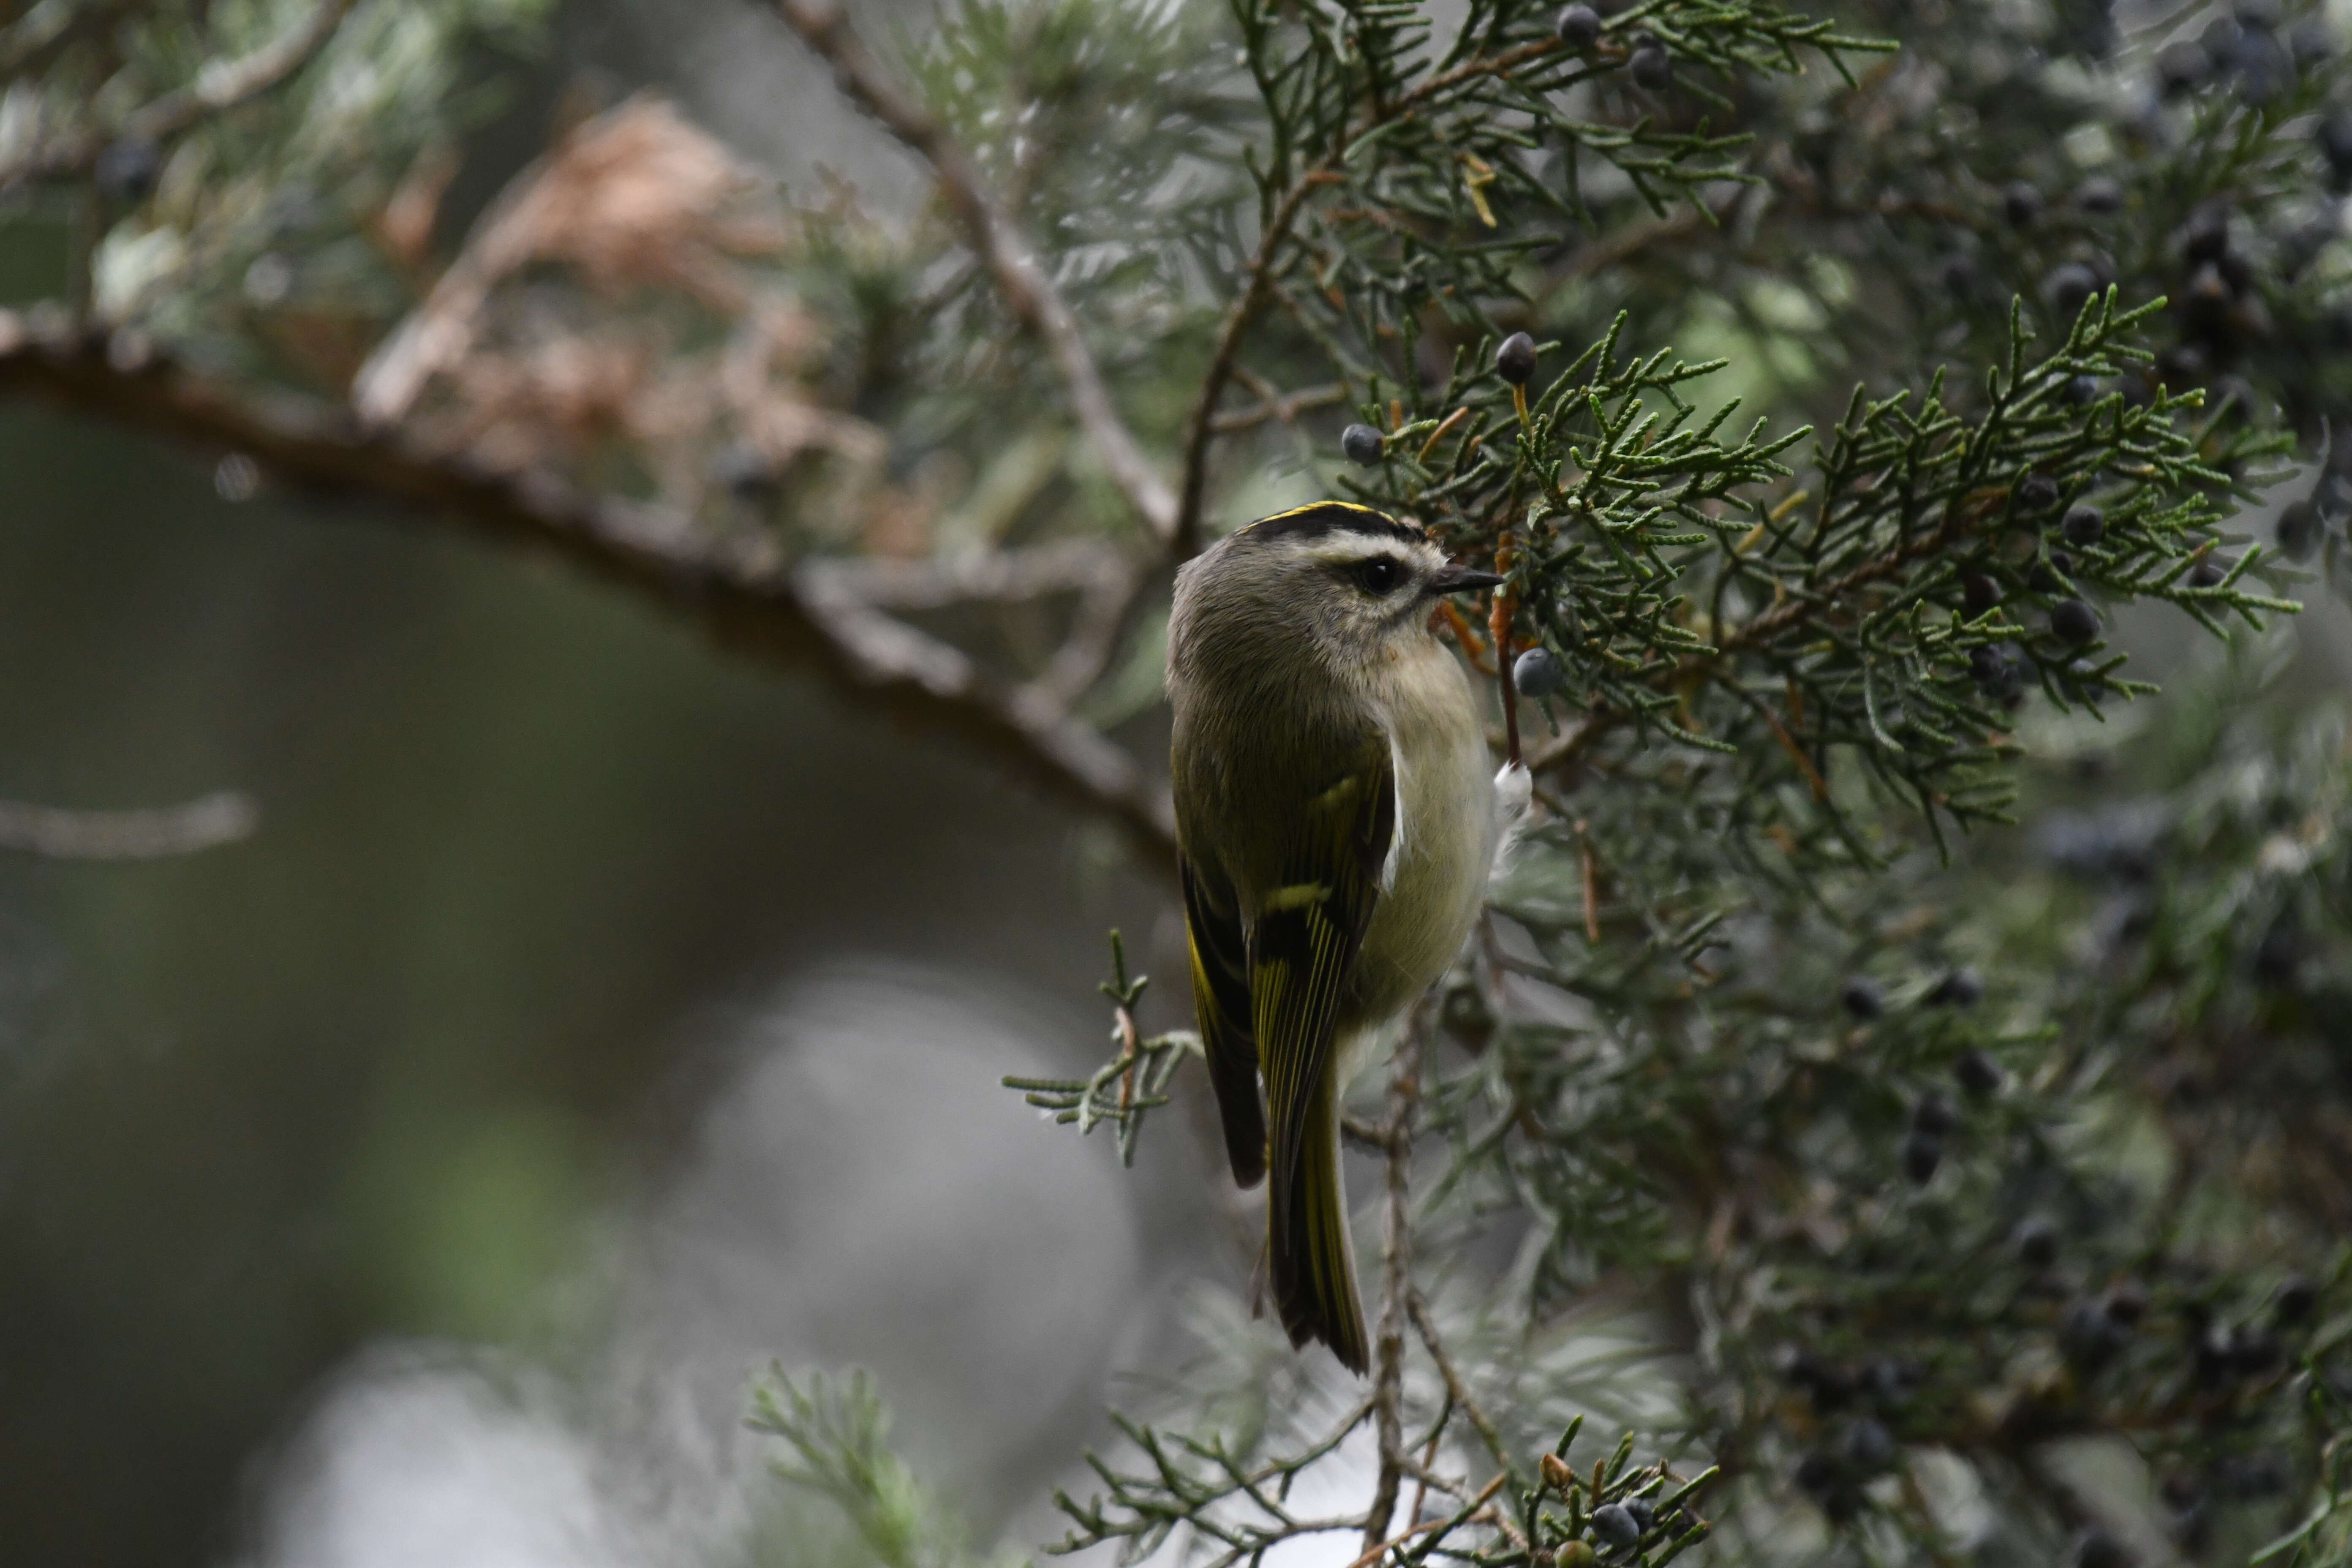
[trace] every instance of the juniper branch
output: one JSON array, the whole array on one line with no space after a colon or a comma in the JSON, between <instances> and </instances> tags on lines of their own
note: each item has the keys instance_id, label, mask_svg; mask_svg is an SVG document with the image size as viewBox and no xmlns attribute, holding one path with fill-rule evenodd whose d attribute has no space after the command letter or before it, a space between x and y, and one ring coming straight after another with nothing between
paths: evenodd
<instances>
[{"instance_id":1,"label":"juniper branch","mask_svg":"<svg viewBox=\"0 0 2352 1568\"><path fill-rule=\"evenodd\" d=\"M774 0L778 13L804 42L831 66L843 91L931 165L945 196L1013 316L1043 341L1062 376L1076 416L1102 464L1138 516L1161 540L1172 542L1182 534L1177 501L1129 431L1101 376L1083 326L1050 280L1033 245L988 188L966 153L924 107L903 93L865 46L835 0Z\"/></svg>"},{"instance_id":2,"label":"juniper branch","mask_svg":"<svg viewBox=\"0 0 2352 1568\"><path fill-rule=\"evenodd\" d=\"M362 432L345 416L290 400L242 392L192 374L135 332L99 335L36 330L22 315L0 312L0 391L36 396L131 429L209 450L242 453L288 486L312 495L392 503L508 547L551 555L679 614L730 652L815 673L847 697L991 754L1049 794L1118 823L1155 865L1173 870L1173 816L1165 796L1122 751L1063 711L1006 690L959 649L876 612L833 578L795 575L765 542L710 538L663 510L580 493L548 474L495 475L462 460L421 450L398 431Z\"/></svg>"}]
</instances>

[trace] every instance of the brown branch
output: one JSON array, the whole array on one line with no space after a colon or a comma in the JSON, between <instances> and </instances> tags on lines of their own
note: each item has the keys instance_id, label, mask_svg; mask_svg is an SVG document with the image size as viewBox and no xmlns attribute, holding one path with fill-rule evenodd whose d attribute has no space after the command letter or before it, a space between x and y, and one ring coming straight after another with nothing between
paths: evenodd
<instances>
[{"instance_id":1,"label":"brown branch","mask_svg":"<svg viewBox=\"0 0 2352 1568\"><path fill-rule=\"evenodd\" d=\"M0 192L26 182L86 174L107 146L121 141L166 142L207 119L241 105L277 86L317 54L339 26L354 0L324 0L299 24L245 57L206 62L192 83L146 104L112 132L88 131L33 149L0 170Z\"/></svg>"},{"instance_id":2,"label":"brown branch","mask_svg":"<svg viewBox=\"0 0 2352 1568\"><path fill-rule=\"evenodd\" d=\"M1052 705L1002 687L958 649L894 620L823 580L789 571L769 545L711 538L679 514L582 494L547 475L507 476L419 449L393 432L362 431L347 416L301 405L238 396L138 349L130 335L37 334L16 314L0 311L0 392L32 395L134 431L244 455L285 483L304 490L402 503L508 547L552 555L689 619L722 648L779 666L811 669L849 700L889 714L923 732L968 742L1059 800L1104 815L1126 828L1152 866L1172 871L1175 850L1172 812L1163 793L1126 752Z\"/></svg>"},{"instance_id":3,"label":"brown branch","mask_svg":"<svg viewBox=\"0 0 2352 1568\"><path fill-rule=\"evenodd\" d=\"M1211 423L1213 434L1224 435L1244 431L1271 421L1293 424L1301 413L1345 402L1346 388L1333 384L1266 397L1254 406L1213 416Z\"/></svg>"},{"instance_id":4,"label":"brown branch","mask_svg":"<svg viewBox=\"0 0 2352 1568\"><path fill-rule=\"evenodd\" d=\"M1444 1346L1424 1300L1416 1289L1409 1294L1406 1304L1412 1321L1423 1345L1438 1370L1452 1401L1470 1421L1491 1455L1507 1474L1513 1467L1510 1453L1497 1428L1472 1397Z\"/></svg>"},{"instance_id":5,"label":"brown branch","mask_svg":"<svg viewBox=\"0 0 2352 1568\"><path fill-rule=\"evenodd\" d=\"M1390 1551L1419 1535L1445 1529L1455 1521L1446 1519L1433 1519L1413 1524L1399 1534L1365 1551L1348 1568L1370 1568ZM1507 1469L1495 1476L1469 1503L1464 1511L1474 1515L1489 1501L1510 1477Z\"/></svg>"},{"instance_id":6,"label":"brown branch","mask_svg":"<svg viewBox=\"0 0 2352 1568\"><path fill-rule=\"evenodd\" d=\"M1476 57L1446 73L1428 79L1399 102L1401 110L1412 108L1452 88L1486 76L1507 76L1519 66L1561 51L1564 46L1558 40L1547 38L1513 47L1496 55ZM1611 40L1597 51L1605 58L1619 58L1624 47Z\"/></svg>"},{"instance_id":7,"label":"brown branch","mask_svg":"<svg viewBox=\"0 0 2352 1568\"><path fill-rule=\"evenodd\" d=\"M1937 553L2000 508L2009 493L2004 487L1987 487L1953 500L1936 527L1860 565L1819 590L1790 600L1756 616L1726 641L1720 653L1706 662L1711 664L1734 652L1749 650L1860 589L1892 575L1916 561Z\"/></svg>"},{"instance_id":8,"label":"brown branch","mask_svg":"<svg viewBox=\"0 0 2352 1568\"><path fill-rule=\"evenodd\" d=\"M1087 585L1068 633L1030 689L1041 700L1066 709L1082 700L1108 672L1152 581L1152 574L1123 563L1113 575Z\"/></svg>"},{"instance_id":9,"label":"brown branch","mask_svg":"<svg viewBox=\"0 0 2352 1568\"><path fill-rule=\"evenodd\" d=\"M1200 546L1201 514L1205 496L1208 452L1215 429L1217 405L1234 372L1243 339L1264 306L1272 286L1272 267L1309 193L1327 177L1321 170L1301 177L1271 212L1247 268L1245 284L1220 324L1215 348L1188 420L1181 491L1171 532L1171 552L1178 561L1188 559Z\"/></svg>"},{"instance_id":10,"label":"brown branch","mask_svg":"<svg viewBox=\"0 0 2352 1568\"><path fill-rule=\"evenodd\" d=\"M1555 275L1555 280L1590 276L1608 268L1622 265L1651 247L1684 238L1695 233L1721 226L1731 218L1750 186L1743 183L1723 197L1704 206L1687 205L1668 215L1627 225L1611 235L1574 250Z\"/></svg>"},{"instance_id":11,"label":"brown branch","mask_svg":"<svg viewBox=\"0 0 2352 1568\"><path fill-rule=\"evenodd\" d=\"M1765 700L1746 689L1728 675L1719 675L1716 683L1748 703L1764 721L1777 742L1805 778L1814 799L1824 804L1831 798L1827 783L1793 735Z\"/></svg>"},{"instance_id":12,"label":"brown branch","mask_svg":"<svg viewBox=\"0 0 2352 1568\"><path fill-rule=\"evenodd\" d=\"M133 810L73 810L18 802L0 802L0 847L56 858L79 860L134 860L180 856L241 840L252 833L259 818L253 802L243 795L225 791L177 806Z\"/></svg>"},{"instance_id":13,"label":"brown branch","mask_svg":"<svg viewBox=\"0 0 2352 1568\"><path fill-rule=\"evenodd\" d=\"M976 603L1013 604L1069 592L1088 593L1125 584L1130 568L1117 550L1093 539L1066 539L1026 547L979 550L925 559L844 558L812 561L802 568L806 575L877 609L896 612L938 611Z\"/></svg>"},{"instance_id":14,"label":"brown branch","mask_svg":"<svg viewBox=\"0 0 2352 1568\"><path fill-rule=\"evenodd\" d=\"M1300 175L1272 209L1246 268L1244 284L1221 322L1213 353L1188 420L1180 496L1171 537L1175 559L1185 560L1197 550L1207 480L1207 458L1213 436L1219 433L1217 405L1234 373L1242 342L1271 294L1275 265L1307 200L1316 188L1339 181L1339 153L1336 151ZM1454 70L1429 79L1392 105L1374 107L1369 123L1409 117L1430 99L1463 82L1487 75L1499 75L1562 48L1559 41L1547 39L1465 63ZM1362 133L1360 130L1336 139L1339 148L1351 144Z\"/></svg>"},{"instance_id":15,"label":"brown branch","mask_svg":"<svg viewBox=\"0 0 2352 1568\"><path fill-rule=\"evenodd\" d=\"M1178 537L1177 500L1142 452L1116 409L1076 315L1055 289L1031 242L989 190L970 155L926 109L901 90L859 38L835 0L772 0L776 10L804 43L827 61L841 89L894 135L930 163L944 195L1013 316L1044 342L1065 384L1075 413L1097 456L1136 512L1164 542Z\"/></svg>"},{"instance_id":16,"label":"brown branch","mask_svg":"<svg viewBox=\"0 0 2352 1568\"><path fill-rule=\"evenodd\" d=\"M1599 910L1598 866L1586 819L1578 818L1574 825L1579 846L1583 924L1589 945L1597 947L1602 940Z\"/></svg>"}]
</instances>

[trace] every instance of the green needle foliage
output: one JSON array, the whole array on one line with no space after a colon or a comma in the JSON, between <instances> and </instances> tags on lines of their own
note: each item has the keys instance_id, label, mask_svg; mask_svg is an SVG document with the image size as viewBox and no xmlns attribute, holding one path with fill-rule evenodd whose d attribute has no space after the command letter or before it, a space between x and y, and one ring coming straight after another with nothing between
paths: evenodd
<instances>
[{"instance_id":1,"label":"green needle foliage","mask_svg":"<svg viewBox=\"0 0 2352 1568\"><path fill-rule=\"evenodd\" d=\"M2059 703L2088 707L2152 689L2121 679L2093 619L2084 636L2064 636L2054 607L2095 590L2106 603L2164 597L2219 634L2221 613L2252 626L2294 604L2255 590L2262 555L2252 551L2209 585L2190 575L2219 542L2229 481L2202 457L2192 427L2196 395L2133 406L2113 393L2084 408L2069 402L2069 388L2149 357L2129 335L2161 302L2119 311L2111 294L2087 306L2057 353L2031 363L2022 316L2013 320L2008 363L1990 374L1980 414L1970 419L1948 405L1940 375L1923 393L1869 399L1860 389L1816 458L1820 493L1762 494L1804 432L1727 447L1715 439L1731 408L1705 420L1675 389L1719 367L1650 359L1616 363L1617 330L1578 359L1519 415L1508 447L1487 426L1511 430L1509 406L1491 375L1459 375L1439 401L1489 405L1488 419L1413 421L1393 438L1406 451L1359 494L1426 519L1458 551L1493 555L1508 572L1528 628L1558 653L1585 721L1572 745L1580 752L1623 727L1635 752L1655 736L1733 756L1781 747L1833 816L1826 750L1846 747L1882 781L1960 826L2000 815L2009 789L1995 763L2010 705L2029 680ZM2100 537L2076 549L2056 537L2061 515L2084 503L2100 508ZM2240 437L2228 458L2279 450L2277 439Z\"/></svg>"},{"instance_id":2,"label":"green needle foliage","mask_svg":"<svg viewBox=\"0 0 2352 1568\"><path fill-rule=\"evenodd\" d=\"M1076 1124L1083 1135L1104 1121L1113 1124L1122 1165L1132 1166L1135 1147L1147 1112L1171 1103L1167 1089L1171 1079L1186 1058L1202 1055L1199 1036L1194 1031L1171 1031L1146 1039L1139 1036L1133 1016L1149 983L1149 976L1128 976L1124 943L1118 931L1110 932L1113 977L1099 987L1117 1009L1112 1035L1118 1052L1107 1064L1085 1079L1062 1079L1005 1076L1002 1085L1023 1092L1026 1103L1049 1112L1058 1124Z\"/></svg>"},{"instance_id":3,"label":"green needle foliage","mask_svg":"<svg viewBox=\"0 0 2352 1568\"><path fill-rule=\"evenodd\" d=\"M1231 15L1257 122L1213 92L1248 185L1191 183L1205 310L1160 288L1172 342L1260 400L1240 442L1308 480L1423 521L1457 555L1507 574L1502 621L1454 626L1465 655L1496 678L1537 651L1552 664L1516 713L1541 807L1471 952L1405 1032L1397 1068L1352 1128L1387 1166L1379 1371L1361 1390L1315 1365L1240 1405L1265 1331L1213 1313L1197 1360L1059 1501L1070 1532L1049 1551L1242 1564L1289 1541L1338 1537L1366 1563L1730 1561L2120 1563L2138 1538L2203 1561L2344 1563L2340 1425L2352 1372L2344 1039L2352 1037L2342 717L2264 718L2297 560L2335 547L2331 480L2306 470L2319 522L2279 552L2247 538L2242 509L2314 455L2338 372L2281 322L2330 321L2340 268L2312 120L2339 89L2310 28L2251 12L2198 45L2205 73L2185 89L2156 73L2177 25L2120 37L2103 16L2052 20L2045 61L1980 7L1808 20L1760 6L1635 5L1575 26L1525 5L1476 4L1448 27L1418 5L1263 6ZM2173 698L2129 674L2124 627L2158 615L2239 652ZM1118 1052L1091 1079L1016 1085L1066 1121L1140 1122L1136 1033L1123 1010ZM1313 409L1337 405L1379 437L1343 468ZM2137 1495L2079 1480L2066 1455L2124 1455ZM1184 157L1215 162L1205 119Z\"/></svg>"},{"instance_id":4,"label":"green needle foliage","mask_svg":"<svg viewBox=\"0 0 2352 1568\"><path fill-rule=\"evenodd\" d=\"M1483 0L1447 22L1418 5L1236 5L1226 19L1240 81L1201 48L1105 156L1177 195L1121 208L1076 153L1024 166L1023 197L1103 332L1140 426L1187 456L1187 499L1211 519L1265 509L1254 465L1420 520L1457 555L1507 575L1500 616L1451 631L1498 686L1497 736L1535 771L1539 810L1470 953L1405 1030L1394 1068L1350 1128L1385 1167L1376 1376L1356 1389L1314 1360L1268 1382L1266 1332L1236 1310L1205 1313L1198 1357L1058 1500L1069 1530L1049 1551L1240 1565L1289 1542L1336 1540L1363 1563L1526 1565L1717 1560L2120 1563L2146 1540L2203 1562L2346 1563L2340 1426L2352 1374L2350 891L2342 716L2264 717L2297 560L2334 560L2341 502L2326 468L2304 471L2313 519L2275 552L2246 536L2243 509L2309 459L2342 400L2340 254L2326 110L2342 89L2317 17L2205 14L2120 28L2100 10L2021 19L1967 4L1802 18L1766 5L1639 5L1585 18ZM1116 1121L1128 1156L1146 1110L1183 1089L1171 1034L1143 1046L1120 956L1115 1055L1090 1078L1014 1084L1063 1121ZM1003 169L1011 92L1048 68L990 62L975 40L1017 32L992 8L951 14L928 59L956 62L955 121ZM2158 615L2237 654L2170 699L2129 672L2125 628ZM1039 107L1076 140L1092 80L1073 54ZM1182 7L1152 23L1163 58L1211 15ZM1148 363L1114 342L1120 321L1161 332ZM2122 1491L2080 1479L2084 1453L2138 1478ZM1338 461L1334 409L1370 427ZM1191 402L1165 394L1171 365L1204 387ZM1506 675L1549 660L1524 700Z\"/></svg>"},{"instance_id":5,"label":"green needle foliage","mask_svg":"<svg viewBox=\"0 0 2352 1568\"><path fill-rule=\"evenodd\" d=\"M874 1562L885 1568L947 1568L969 1559L929 1493L887 1445L888 1419L869 1377L860 1372L836 1383L817 1374L800 1384L779 1370L756 1389L750 1421L752 1430L778 1437L790 1456L774 1463L779 1479L837 1504Z\"/></svg>"}]
</instances>

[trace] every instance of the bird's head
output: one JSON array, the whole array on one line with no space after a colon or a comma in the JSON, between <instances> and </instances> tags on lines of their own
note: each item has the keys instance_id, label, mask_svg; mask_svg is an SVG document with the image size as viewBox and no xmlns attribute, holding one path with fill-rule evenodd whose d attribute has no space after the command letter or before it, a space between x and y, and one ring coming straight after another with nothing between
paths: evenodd
<instances>
[{"instance_id":1,"label":"bird's head","mask_svg":"<svg viewBox=\"0 0 2352 1568\"><path fill-rule=\"evenodd\" d=\"M1501 577L1454 565L1421 528L1358 504L1327 501L1275 514L1241 529L1186 565L1178 576L1176 611L1180 658L1186 632L1216 639L1287 639L1293 647L1312 647L1343 667L1373 663L1412 640L1426 638L1431 610L1445 595L1496 585Z\"/></svg>"}]
</instances>

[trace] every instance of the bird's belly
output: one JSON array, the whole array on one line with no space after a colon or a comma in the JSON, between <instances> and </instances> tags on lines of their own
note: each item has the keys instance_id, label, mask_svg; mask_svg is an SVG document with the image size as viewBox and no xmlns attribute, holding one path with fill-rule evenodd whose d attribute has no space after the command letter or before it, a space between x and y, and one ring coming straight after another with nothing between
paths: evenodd
<instances>
[{"instance_id":1,"label":"bird's belly","mask_svg":"<svg viewBox=\"0 0 2352 1568\"><path fill-rule=\"evenodd\" d=\"M1345 1004L1345 1024L1360 1029L1376 1026L1407 1006L1444 973L1462 947L1481 906L1494 847L1494 809L1484 739L1465 700L1419 735L1401 724L1398 734L1400 839L1391 881L1374 908Z\"/></svg>"}]
</instances>

